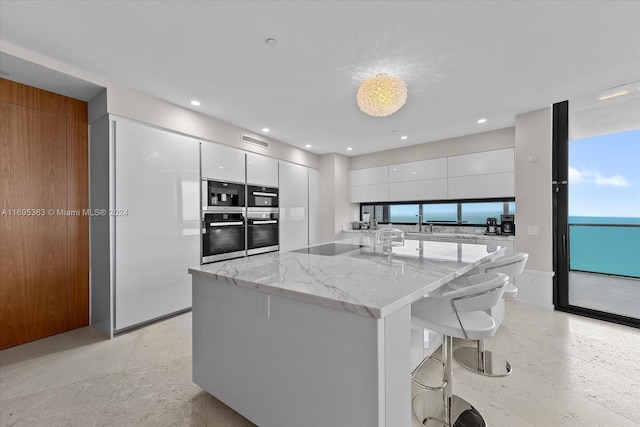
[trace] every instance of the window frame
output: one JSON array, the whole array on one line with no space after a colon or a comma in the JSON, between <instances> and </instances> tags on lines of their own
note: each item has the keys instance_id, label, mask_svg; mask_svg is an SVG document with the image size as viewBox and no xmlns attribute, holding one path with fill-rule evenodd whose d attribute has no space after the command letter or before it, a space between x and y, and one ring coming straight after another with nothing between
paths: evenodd
<instances>
[{"instance_id":1,"label":"window frame","mask_svg":"<svg viewBox=\"0 0 640 427\"><path fill-rule=\"evenodd\" d=\"M369 206L373 207L374 217L378 224L386 224L390 223L397 224L416 224L418 219L414 222L404 222L382 221L375 217L376 207L382 205L383 216L389 219L389 206L396 205L419 205L419 215L422 215L423 209L423 205L434 204L457 204L457 217L456 221L429 221L428 224L448 226L474 226L478 227L487 225L484 223L477 224L475 223L461 222L462 212L462 205L470 203L492 203L503 202L503 210L502 214L516 214L509 211L509 204L516 202L515 197L502 197L498 198L484 198L462 199L421 200L405 201L383 202L363 202L359 203L360 222L363 220L363 210L365 206ZM500 223L500 219L498 214L498 223Z\"/></svg>"}]
</instances>

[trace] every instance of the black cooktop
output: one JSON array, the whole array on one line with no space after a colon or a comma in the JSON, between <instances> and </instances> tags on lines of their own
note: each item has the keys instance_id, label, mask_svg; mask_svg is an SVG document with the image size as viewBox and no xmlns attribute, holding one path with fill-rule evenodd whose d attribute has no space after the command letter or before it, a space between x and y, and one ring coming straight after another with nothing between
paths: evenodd
<instances>
[{"instance_id":1,"label":"black cooktop","mask_svg":"<svg viewBox=\"0 0 640 427\"><path fill-rule=\"evenodd\" d=\"M364 245L349 244L341 243L329 243L325 244L301 249L292 251L298 253L310 254L326 256L333 256L345 252L357 249L364 247Z\"/></svg>"}]
</instances>

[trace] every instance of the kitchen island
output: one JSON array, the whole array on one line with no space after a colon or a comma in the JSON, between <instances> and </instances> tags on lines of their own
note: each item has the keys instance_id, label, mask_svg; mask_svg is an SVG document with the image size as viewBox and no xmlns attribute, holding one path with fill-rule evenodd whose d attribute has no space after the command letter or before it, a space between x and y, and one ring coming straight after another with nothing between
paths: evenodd
<instances>
[{"instance_id":1,"label":"kitchen island","mask_svg":"<svg viewBox=\"0 0 640 427\"><path fill-rule=\"evenodd\" d=\"M390 257L370 239L362 236L296 251L264 254L190 268L193 285L193 378L195 383L261 427L316 426L409 426L411 391L409 376L412 369L411 352L411 304L427 295L437 295L444 284L465 273L489 258L501 254L502 247L490 253L485 245L407 240L405 246L393 248L394 254Z\"/></svg>"}]
</instances>

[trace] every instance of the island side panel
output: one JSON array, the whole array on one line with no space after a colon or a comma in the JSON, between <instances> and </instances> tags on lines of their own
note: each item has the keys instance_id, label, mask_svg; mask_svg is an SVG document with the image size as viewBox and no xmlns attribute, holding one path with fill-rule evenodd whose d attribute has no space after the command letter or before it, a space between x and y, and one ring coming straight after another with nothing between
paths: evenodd
<instances>
[{"instance_id":1,"label":"island side panel","mask_svg":"<svg viewBox=\"0 0 640 427\"><path fill-rule=\"evenodd\" d=\"M411 387L410 374L412 369L411 364L411 306L407 305L384 318L384 339L380 341L384 352L384 389L385 401L384 406L386 410L385 414L386 426L411 426Z\"/></svg>"},{"instance_id":2,"label":"island side panel","mask_svg":"<svg viewBox=\"0 0 640 427\"><path fill-rule=\"evenodd\" d=\"M386 410L379 405L388 405L385 400L391 399L385 391L404 383L407 390L399 398L410 402L409 363L403 376L385 384L385 370L391 361L383 362L386 345L380 343L380 330L385 329L385 336L389 333L381 320L272 295L268 296L268 318L265 312L265 294L253 289L242 288L222 281L215 281L193 276L193 379L195 383L261 427L336 426L385 426L385 419L379 418ZM410 408L401 409L409 420Z\"/></svg>"}]
</instances>

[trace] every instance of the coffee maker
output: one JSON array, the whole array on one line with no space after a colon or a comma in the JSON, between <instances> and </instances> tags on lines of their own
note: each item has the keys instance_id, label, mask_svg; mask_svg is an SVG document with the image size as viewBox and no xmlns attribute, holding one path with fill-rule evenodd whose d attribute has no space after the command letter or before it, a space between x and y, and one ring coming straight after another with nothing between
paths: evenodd
<instances>
[{"instance_id":1,"label":"coffee maker","mask_svg":"<svg viewBox=\"0 0 640 427\"><path fill-rule=\"evenodd\" d=\"M514 215L510 214L505 214L501 215L501 230L502 234L510 235L514 235L515 233L515 228Z\"/></svg>"},{"instance_id":2,"label":"coffee maker","mask_svg":"<svg viewBox=\"0 0 640 427\"><path fill-rule=\"evenodd\" d=\"M497 228L497 220L496 218L489 217L486 221L486 234L496 234Z\"/></svg>"}]
</instances>

